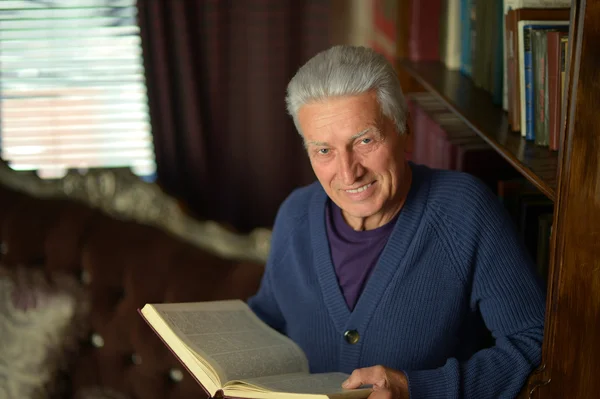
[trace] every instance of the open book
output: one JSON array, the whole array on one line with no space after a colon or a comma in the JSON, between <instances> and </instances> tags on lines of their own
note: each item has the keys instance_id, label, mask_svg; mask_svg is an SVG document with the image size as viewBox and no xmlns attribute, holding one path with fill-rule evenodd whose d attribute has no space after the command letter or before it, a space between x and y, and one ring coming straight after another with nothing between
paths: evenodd
<instances>
[{"instance_id":1,"label":"open book","mask_svg":"<svg viewBox=\"0 0 600 399\"><path fill-rule=\"evenodd\" d=\"M310 374L307 359L301 348L288 338L263 323L244 302L237 300L192 303L146 304L140 311L141 315L211 397L246 398L268 399L273 398L296 398L300 399L327 398L366 398L371 392L370 388L349 390L341 388L341 384L349 375L341 373Z\"/></svg>"}]
</instances>

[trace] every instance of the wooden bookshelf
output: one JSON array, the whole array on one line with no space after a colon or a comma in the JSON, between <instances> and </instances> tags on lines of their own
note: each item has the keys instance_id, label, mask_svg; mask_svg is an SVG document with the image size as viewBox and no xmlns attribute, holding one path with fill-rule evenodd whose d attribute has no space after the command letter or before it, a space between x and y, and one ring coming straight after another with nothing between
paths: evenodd
<instances>
[{"instance_id":1,"label":"wooden bookshelf","mask_svg":"<svg viewBox=\"0 0 600 399\"><path fill-rule=\"evenodd\" d=\"M549 256L545 329L541 365L530 376L518 398L526 399L596 398L600 389L600 287L600 169L598 157L600 153L600 60L596 46L600 41L600 0L572 0L571 5L567 70L563 111L566 119L561 127L560 150L558 154L522 139L519 134L510 131L506 114L492 103L491 96L474 85L471 79L434 62L418 63L407 61L411 19L409 14L411 7L423 4L417 0L398 0L399 4L397 45L398 73L402 82L409 82L406 87L407 93L415 85L439 97L446 105L520 172L554 202L554 211Z\"/></svg>"},{"instance_id":2,"label":"wooden bookshelf","mask_svg":"<svg viewBox=\"0 0 600 399\"><path fill-rule=\"evenodd\" d=\"M546 147L540 147L521 137L519 133L510 131L506 114L501 108L493 104L491 96L486 92L476 87L470 79L459 72L449 70L440 62L414 62L404 59L399 59L399 66L405 70L424 88L437 96L468 125L542 192L551 199L555 200L557 173L558 153L551 151Z\"/></svg>"}]
</instances>

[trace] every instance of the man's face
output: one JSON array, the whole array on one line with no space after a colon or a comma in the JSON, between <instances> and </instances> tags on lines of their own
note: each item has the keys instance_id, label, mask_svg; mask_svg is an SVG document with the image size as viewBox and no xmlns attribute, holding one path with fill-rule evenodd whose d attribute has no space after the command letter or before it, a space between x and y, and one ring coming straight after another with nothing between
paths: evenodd
<instances>
[{"instance_id":1,"label":"man's face","mask_svg":"<svg viewBox=\"0 0 600 399\"><path fill-rule=\"evenodd\" d=\"M383 116L375 93L366 93L361 95L332 98L302 106L298 113L298 120L314 172L329 197L343 210L346 217L363 218L384 214L399 201L400 189L406 166L404 155L407 136L398 134L393 122Z\"/></svg>"}]
</instances>

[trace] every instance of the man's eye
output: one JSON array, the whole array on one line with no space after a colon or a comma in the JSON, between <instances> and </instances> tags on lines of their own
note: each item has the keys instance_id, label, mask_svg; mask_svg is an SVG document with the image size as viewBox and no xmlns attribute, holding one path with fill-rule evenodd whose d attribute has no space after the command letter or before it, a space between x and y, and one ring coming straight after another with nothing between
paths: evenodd
<instances>
[{"instance_id":1,"label":"man's eye","mask_svg":"<svg viewBox=\"0 0 600 399\"><path fill-rule=\"evenodd\" d=\"M361 143L365 144L369 144L372 140L371 138L365 138L363 139L362 139Z\"/></svg>"},{"instance_id":2,"label":"man's eye","mask_svg":"<svg viewBox=\"0 0 600 399\"><path fill-rule=\"evenodd\" d=\"M321 148L323 149L319 149L318 152L321 155L327 155L329 153L329 149L325 148Z\"/></svg>"}]
</instances>

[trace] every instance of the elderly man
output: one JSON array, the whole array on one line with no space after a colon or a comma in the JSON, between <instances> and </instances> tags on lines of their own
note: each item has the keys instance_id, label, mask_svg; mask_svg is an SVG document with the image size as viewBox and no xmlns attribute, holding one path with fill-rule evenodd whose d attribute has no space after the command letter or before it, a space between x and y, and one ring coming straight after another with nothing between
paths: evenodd
<instances>
[{"instance_id":1,"label":"elderly man","mask_svg":"<svg viewBox=\"0 0 600 399\"><path fill-rule=\"evenodd\" d=\"M303 140L318 182L294 191L281 206L274 225L271 253L259 291L248 303L261 320L293 339L307 354L312 372L340 371L352 374L343 387L355 388L363 384L373 384L372 398L511 398L517 395L529 374L540 361L544 316L544 296L531 261L510 220L493 194L473 176L457 172L434 170L406 161L405 152L412 143L406 104L394 69L383 57L366 48L338 46L316 55L301 68L288 85L287 107Z\"/></svg>"}]
</instances>

